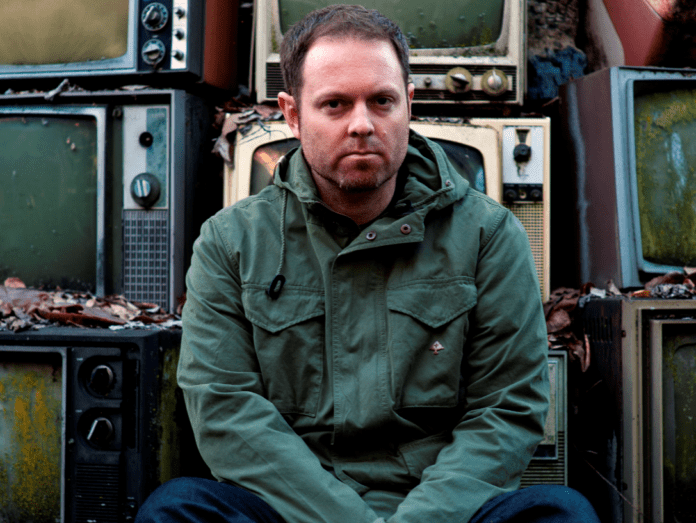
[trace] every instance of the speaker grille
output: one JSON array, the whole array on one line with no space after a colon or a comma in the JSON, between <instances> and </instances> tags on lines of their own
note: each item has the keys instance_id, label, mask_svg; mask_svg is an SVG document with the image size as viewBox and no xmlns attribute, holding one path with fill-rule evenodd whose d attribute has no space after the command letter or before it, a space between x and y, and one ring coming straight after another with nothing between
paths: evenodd
<instances>
[{"instance_id":1,"label":"speaker grille","mask_svg":"<svg viewBox=\"0 0 696 523\"><path fill-rule=\"evenodd\" d=\"M75 515L74 522L79 523L119 523L119 469L118 465L76 465L77 476L75 482Z\"/></svg>"},{"instance_id":2,"label":"speaker grille","mask_svg":"<svg viewBox=\"0 0 696 523\"><path fill-rule=\"evenodd\" d=\"M510 204L504 204L520 221L526 230L528 235L540 285L540 289L543 297L546 286L548 274L545 268L544 260L545 256L544 219L543 202L538 203Z\"/></svg>"},{"instance_id":3,"label":"speaker grille","mask_svg":"<svg viewBox=\"0 0 696 523\"><path fill-rule=\"evenodd\" d=\"M557 459L533 459L522 477L520 487L522 488L534 485L544 484L551 485L567 485L566 462L566 454L565 433L560 430L557 434L558 455Z\"/></svg>"},{"instance_id":4,"label":"speaker grille","mask_svg":"<svg viewBox=\"0 0 696 523\"><path fill-rule=\"evenodd\" d=\"M153 303L168 309L169 269L169 220L168 211L135 211L124 211L124 235L123 242L124 248L123 293L127 299L138 302Z\"/></svg>"}]
</instances>

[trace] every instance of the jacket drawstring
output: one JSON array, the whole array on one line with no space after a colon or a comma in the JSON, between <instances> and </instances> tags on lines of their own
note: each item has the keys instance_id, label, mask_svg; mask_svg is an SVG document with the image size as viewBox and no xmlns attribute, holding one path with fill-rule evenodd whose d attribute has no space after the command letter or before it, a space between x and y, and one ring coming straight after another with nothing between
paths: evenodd
<instances>
[{"instance_id":1,"label":"jacket drawstring","mask_svg":"<svg viewBox=\"0 0 696 523\"><path fill-rule=\"evenodd\" d=\"M287 279L282 274L285 256L286 246L286 233L285 228L287 204L288 200L288 190L283 187L283 202L281 214L281 249L279 265L276 276L273 279L266 292L269 297L274 300L278 298Z\"/></svg>"}]
</instances>

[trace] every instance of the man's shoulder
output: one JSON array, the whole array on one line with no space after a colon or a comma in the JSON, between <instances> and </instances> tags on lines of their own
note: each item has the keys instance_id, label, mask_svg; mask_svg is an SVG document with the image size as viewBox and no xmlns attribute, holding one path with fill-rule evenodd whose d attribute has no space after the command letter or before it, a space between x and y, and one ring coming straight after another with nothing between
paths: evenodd
<instances>
[{"instance_id":1,"label":"man's shoulder","mask_svg":"<svg viewBox=\"0 0 696 523\"><path fill-rule=\"evenodd\" d=\"M268 186L257 194L242 199L220 210L212 216L209 220L214 222L218 225L223 225L227 224L232 225L239 222L246 224L250 221L255 222L262 218L270 218L275 215L279 215L282 207L283 190L275 186Z\"/></svg>"}]
</instances>

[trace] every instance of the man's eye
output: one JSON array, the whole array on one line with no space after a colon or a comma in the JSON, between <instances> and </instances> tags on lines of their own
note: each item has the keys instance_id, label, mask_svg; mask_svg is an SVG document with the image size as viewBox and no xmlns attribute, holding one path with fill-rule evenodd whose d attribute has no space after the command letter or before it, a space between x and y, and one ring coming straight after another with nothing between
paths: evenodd
<instances>
[{"instance_id":1,"label":"man's eye","mask_svg":"<svg viewBox=\"0 0 696 523\"><path fill-rule=\"evenodd\" d=\"M376 99L376 103L380 106L385 106L389 105L392 101L391 98L387 97L380 97Z\"/></svg>"},{"instance_id":2,"label":"man's eye","mask_svg":"<svg viewBox=\"0 0 696 523\"><path fill-rule=\"evenodd\" d=\"M340 107L340 101L336 100L332 100L326 103L327 106L332 109L336 109Z\"/></svg>"}]
</instances>

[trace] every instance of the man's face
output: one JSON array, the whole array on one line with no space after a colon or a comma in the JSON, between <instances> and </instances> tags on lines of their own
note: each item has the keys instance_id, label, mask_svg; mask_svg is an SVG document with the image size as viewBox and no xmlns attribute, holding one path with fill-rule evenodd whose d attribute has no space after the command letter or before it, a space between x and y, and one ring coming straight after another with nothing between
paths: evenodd
<instances>
[{"instance_id":1,"label":"man's face","mask_svg":"<svg viewBox=\"0 0 696 523\"><path fill-rule=\"evenodd\" d=\"M311 169L313 177L320 190L337 191L346 194L378 190L395 177L405 157L407 149L413 85L405 86L399 60L390 42L381 40L333 39L323 36L310 47L303 66L303 81L300 106L288 94L279 101L294 135L301 141L305 158Z\"/></svg>"}]
</instances>

